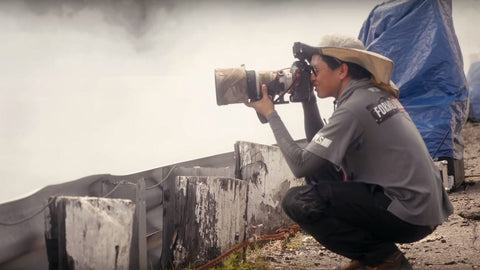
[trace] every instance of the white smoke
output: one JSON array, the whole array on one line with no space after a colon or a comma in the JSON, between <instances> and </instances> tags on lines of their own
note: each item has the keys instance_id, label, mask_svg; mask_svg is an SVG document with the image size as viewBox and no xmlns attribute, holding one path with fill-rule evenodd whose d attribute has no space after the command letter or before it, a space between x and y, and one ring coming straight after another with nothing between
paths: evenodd
<instances>
[{"instance_id":1,"label":"white smoke","mask_svg":"<svg viewBox=\"0 0 480 270\"><path fill-rule=\"evenodd\" d=\"M195 1L190 2L141 0L136 1L26 0L0 3L0 24L2 28L2 41L0 45L0 178L4 184L0 196L0 202L9 200L27 192L47 185L72 180L96 173L129 174L183 161L231 151L236 139L270 144L275 142L267 125L261 125L253 111L242 105L216 106L213 70L217 68L234 67L245 64L248 69L269 70L288 67L293 61L291 46L296 40L315 45L323 34L338 33L356 36L369 12L379 1L353 1L347 4L334 1ZM462 4L462 11L454 11L460 44L469 50L478 49L478 38L473 36L473 23L478 17L471 7L459 0ZM303 118L299 103L277 107L295 139L303 139ZM332 111L331 100L319 102L323 118L328 118ZM478 5L477 1L466 1Z\"/></svg>"}]
</instances>

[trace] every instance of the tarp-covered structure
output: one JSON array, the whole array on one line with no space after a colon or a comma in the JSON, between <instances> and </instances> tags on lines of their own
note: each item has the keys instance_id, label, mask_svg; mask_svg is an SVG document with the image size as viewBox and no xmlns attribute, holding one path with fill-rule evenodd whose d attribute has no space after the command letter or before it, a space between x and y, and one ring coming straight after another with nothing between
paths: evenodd
<instances>
[{"instance_id":1,"label":"tarp-covered structure","mask_svg":"<svg viewBox=\"0 0 480 270\"><path fill-rule=\"evenodd\" d=\"M475 61L477 62L472 63L470 67L468 72L467 79L470 88L469 97L470 102L469 115L469 120L473 122L480 122L480 61Z\"/></svg>"},{"instance_id":2,"label":"tarp-covered structure","mask_svg":"<svg viewBox=\"0 0 480 270\"><path fill-rule=\"evenodd\" d=\"M452 21L452 0L394 0L377 5L371 12L361 28L359 39L363 41L368 50L376 52L386 56L393 60L395 64L392 80L399 88L400 92L399 99L406 109L420 132L433 158L446 158L463 159L463 140L461 129L467 118L468 88L463 68L463 59Z\"/></svg>"}]
</instances>

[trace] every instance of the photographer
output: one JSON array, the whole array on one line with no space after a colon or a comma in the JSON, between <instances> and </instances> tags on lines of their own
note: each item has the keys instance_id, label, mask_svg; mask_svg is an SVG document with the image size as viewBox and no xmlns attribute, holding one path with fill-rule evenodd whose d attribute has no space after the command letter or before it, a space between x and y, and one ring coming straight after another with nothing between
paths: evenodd
<instances>
[{"instance_id":1,"label":"photographer","mask_svg":"<svg viewBox=\"0 0 480 270\"><path fill-rule=\"evenodd\" d=\"M308 185L291 188L283 198L282 206L287 215L329 250L352 259L339 269L411 269L411 265L394 243L410 243L426 237L453 212L453 208L443 187L438 170L431 159L423 140L408 114L397 99L398 91L390 80L394 64L387 58L365 50L361 41L341 36L325 36L319 48L314 48L310 61L312 68L311 82L318 98L335 97L336 109L324 127L314 97L302 103L304 112L306 136L309 143L303 148L294 142L276 111L272 102L268 97L266 85L262 86L263 99L248 104L267 118L280 148L290 168L296 177L305 177Z\"/></svg>"}]
</instances>

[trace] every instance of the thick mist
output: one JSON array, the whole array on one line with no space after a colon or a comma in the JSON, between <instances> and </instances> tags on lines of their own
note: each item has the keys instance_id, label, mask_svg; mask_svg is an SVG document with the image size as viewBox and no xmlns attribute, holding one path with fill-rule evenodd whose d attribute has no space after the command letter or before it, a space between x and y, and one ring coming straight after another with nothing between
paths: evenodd
<instances>
[{"instance_id":1,"label":"thick mist","mask_svg":"<svg viewBox=\"0 0 480 270\"><path fill-rule=\"evenodd\" d=\"M17 197L50 184L63 182L94 174L109 173L119 175L133 173L179 162L232 151L235 141L242 140L268 144L275 143L268 125L261 125L252 109L240 104L218 107L216 103L213 72L215 68L236 67L244 63L248 69L273 70L289 67L294 60L291 51L292 42L299 41L315 45L324 34L337 33L356 36L372 8L381 1L353 1L348 3L332 1L200 1L196 2L164 1L105 1L55 0L45 1L26 0L0 3L0 23L2 27L0 49L0 178L4 186L0 192L0 203ZM469 56L480 48L479 39L473 29L479 13L479 1L458 1L454 1L455 28L468 66ZM294 138L303 139L303 117L300 104L289 104L276 107ZM321 100L320 105L322 117L328 118L333 111L332 100Z\"/></svg>"}]
</instances>

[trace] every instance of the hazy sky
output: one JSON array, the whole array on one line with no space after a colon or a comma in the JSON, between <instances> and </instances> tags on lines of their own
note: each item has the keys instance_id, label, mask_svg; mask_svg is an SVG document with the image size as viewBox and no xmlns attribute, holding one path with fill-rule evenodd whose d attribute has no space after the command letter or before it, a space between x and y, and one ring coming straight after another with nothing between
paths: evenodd
<instances>
[{"instance_id":1,"label":"hazy sky","mask_svg":"<svg viewBox=\"0 0 480 270\"><path fill-rule=\"evenodd\" d=\"M240 140L269 144L275 143L268 125L260 124L253 110L241 104L217 107L215 95L214 69L246 65L247 69L262 70L274 70L289 67L294 60L291 52L292 42L299 41L315 45L324 34L337 33L356 36L372 8L381 1L290 1L201 1L195 2L165 1L160 4L145 6L149 1L89 1L57 0L43 1L26 0L0 3L0 20L2 39L0 44L0 178L3 184L0 194L0 202L12 199L47 185L76 179L93 174L108 173L119 175L128 174L189 160L232 151L235 141ZM473 28L479 24L480 3L474 0L464 1L454 1L454 21L467 69L470 63L470 55L480 50L479 32ZM303 138L303 117L299 103L276 107L295 139ZM328 119L333 109L332 100L320 101L322 116Z\"/></svg>"}]
</instances>

